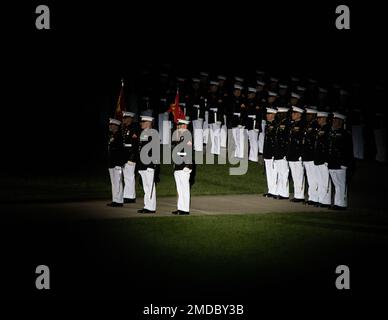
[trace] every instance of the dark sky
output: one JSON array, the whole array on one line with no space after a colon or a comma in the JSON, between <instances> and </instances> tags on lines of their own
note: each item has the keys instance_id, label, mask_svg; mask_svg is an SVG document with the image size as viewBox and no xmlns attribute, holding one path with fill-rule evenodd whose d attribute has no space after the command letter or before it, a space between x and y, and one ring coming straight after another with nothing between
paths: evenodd
<instances>
[{"instance_id":1,"label":"dark sky","mask_svg":"<svg viewBox=\"0 0 388 320\"><path fill-rule=\"evenodd\" d=\"M93 124L98 121L101 102L110 103L117 90L117 82L124 73L128 78L144 63L173 63L188 71L212 68L239 73L245 70L260 68L277 72L291 73L329 79L380 81L385 80L387 51L384 45L386 25L383 5L364 1L360 3L317 1L304 2L296 1L234 1L202 1L173 3L166 1L117 2L87 3L64 1L49 5L51 12L51 30L35 30L35 8L40 2L25 6L18 4L9 11L11 20L8 24L3 38L6 54L3 60L7 66L5 90L6 119L10 119L3 128L12 137L4 141L9 154L5 160L12 163L23 162L26 154L33 154L35 159L34 166L56 161L77 164L74 155L87 148L99 127ZM335 9L337 5L348 3L351 8L351 30L336 30L335 25Z\"/></svg>"}]
</instances>

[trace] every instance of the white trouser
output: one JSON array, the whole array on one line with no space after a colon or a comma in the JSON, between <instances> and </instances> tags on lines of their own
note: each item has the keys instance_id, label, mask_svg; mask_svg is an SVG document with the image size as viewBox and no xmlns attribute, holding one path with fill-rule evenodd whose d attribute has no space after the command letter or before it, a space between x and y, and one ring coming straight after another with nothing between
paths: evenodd
<instances>
[{"instance_id":1,"label":"white trouser","mask_svg":"<svg viewBox=\"0 0 388 320\"><path fill-rule=\"evenodd\" d=\"M210 124L210 129L211 149L211 153L214 154L218 155L220 154L221 140L221 134L220 123L212 123L214 124Z\"/></svg>"},{"instance_id":2,"label":"white trouser","mask_svg":"<svg viewBox=\"0 0 388 320\"><path fill-rule=\"evenodd\" d=\"M124 198L134 199L136 198L135 181L135 168L136 164L134 162L130 162L128 161L125 165L123 169L124 181Z\"/></svg>"},{"instance_id":3,"label":"white trouser","mask_svg":"<svg viewBox=\"0 0 388 320\"><path fill-rule=\"evenodd\" d=\"M277 175L276 192L275 194L284 197L289 197L289 182L288 178L289 174L289 168L287 160L283 159L279 159L281 160L274 160L274 164Z\"/></svg>"},{"instance_id":4,"label":"white trouser","mask_svg":"<svg viewBox=\"0 0 388 320\"><path fill-rule=\"evenodd\" d=\"M360 159L364 159L364 145L363 130L363 126L359 125L353 125L352 128L352 132L353 150L353 154L354 158Z\"/></svg>"},{"instance_id":5,"label":"white trouser","mask_svg":"<svg viewBox=\"0 0 388 320\"><path fill-rule=\"evenodd\" d=\"M209 137L209 112L207 111L205 111L205 119L203 123L203 143L206 144L207 144Z\"/></svg>"},{"instance_id":6,"label":"white trouser","mask_svg":"<svg viewBox=\"0 0 388 320\"><path fill-rule=\"evenodd\" d=\"M305 190L305 184L304 171L303 162L301 161L289 161L289 166L290 168L293 181L294 191L294 198L299 199L303 199L305 198L304 194Z\"/></svg>"},{"instance_id":7,"label":"white trouser","mask_svg":"<svg viewBox=\"0 0 388 320\"><path fill-rule=\"evenodd\" d=\"M259 153L263 153L264 140L265 134L265 127L266 123L265 120L262 120L262 125L261 123L262 130L263 131L259 133L258 142Z\"/></svg>"},{"instance_id":8,"label":"white trouser","mask_svg":"<svg viewBox=\"0 0 388 320\"><path fill-rule=\"evenodd\" d=\"M258 137L259 133L258 130L253 129L248 131L249 145L249 160L256 162L258 162L258 150L259 146L258 141Z\"/></svg>"},{"instance_id":9,"label":"white trouser","mask_svg":"<svg viewBox=\"0 0 388 320\"><path fill-rule=\"evenodd\" d=\"M267 181L268 193L273 194L271 195L276 195L276 180L277 176L274 164L274 160L272 159L264 159L266 174Z\"/></svg>"},{"instance_id":10,"label":"white trouser","mask_svg":"<svg viewBox=\"0 0 388 320\"><path fill-rule=\"evenodd\" d=\"M139 173L142 179L142 183L144 192L144 208L153 211L157 210L156 209L156 187L154 181L154 172L155 170L151 168L146 169L148 170L139 170Z\"/></svg>"},{"instance_id":11,"label":"white trouser","mask_svg":"<svg viewBox=\"0 0 388 320\"><path fill-rule=\"evenodd\" d=\"M347 207L347 197L346 176L346 169L329 169L330 176L332 180L335 189L334 198L334 205L336 205L342 207Z\"/></svg>"},{"instance_id":12,"label":"white trouser","mask_svg":"<svg viewBox=\"0 0 388 320\"><path fill-rule=\"evenodd\" d=\"M193 120L194 141L194 150L197 151L203 151L203 143L204 139L203 134L203 119L196 119L198 120Z\"/></svg>"},{"instance_id":13,"label":"white trouser","mask_svg":"<svg viewBox=\"0 0 388 320\"><path fill-rule=\"evenodd\" d=\"M330 179L329 170L326 164L325 164L315 166L316 170L318 179L318 202L322 204L329 205L331 204L331 183Z\"/></svg>"},{"instance_id":14,"label":"white trouser","mask_svg":"<svg viewBox=\"0 0 388 320\"><path fill-rule=\"evenodd\" d=\"M376 145L377 151L376 156L376 160L382 162L388 161L387 160L386 140L386 130L382 128L383 129L378 129L374 130L374 134Z\"/></svg>"},{"instance_id":15,"label":"white trouser","mask_svg":"<svg viewBox=\"0 0 388 320\"><path fill-rule=\"evenodd\" d=\"M232 128L232 132L235 144L235 149L234 156L237 158L244 158L244 154L245 138L245 130L247 129L242 128L234 127L236 128Z\"/></svg>"},{"instance_id":16,"label":"white trouser","mask_svg":"<svg viewBox=\"0 0 388 320\"><path fill-rule=\"evenodd\" d=\"M123 188L122 171L122 167L118 166L113 167L115 168L109 168L109 172L110 176L112 191L112 202L121 203L123 203Z\"/></svg>"},{"instance_id":17,"label":"white trouser","mask_svg":"<svg viewBox=\"0 0 388 320\"><path fill-rule=\"evenodd\" d=\"M186 168L182 170L178 170L174 171L174 175L177 189L178 196L177 205L177 209L181 211L189 212L190 210L190 174L192 170Z\"/></svg>"},{"instance_id":18,"label":"white trouser","mask_svg":"<svg viewBox=\"0 0 388 320\"><path fill-rule=\"evenodd\" d=\"M222 125L221 128L221 141L220 143L222 148L226 148L227 146L227 136L228 132L227 127L226 125Z\"/></svg>"},{"instance_id":19,"label":"white trouser","mask_svg":"<svg viewBox=\"0 0 388 320\"><path fill-rule=\"evenodd\" d=\"M304 161L303 164L305 168L308 185L308 199L309 201L318 202L318 175L316 166L314 165L314 161Z\"/></svg>"},{"instance_id":20,"label":"white trouser","mask_svg":"<svg viewBox=\"0 0 388 320\"><path fill-rule=\"evenodd\" d=\"M165 113L160 113L158 116L159 131L160 139L161 144L165 145L170 143L171 135L171 121L167 120L169 119L169 115L166 111Z\"/></svg>"}]
</instances>

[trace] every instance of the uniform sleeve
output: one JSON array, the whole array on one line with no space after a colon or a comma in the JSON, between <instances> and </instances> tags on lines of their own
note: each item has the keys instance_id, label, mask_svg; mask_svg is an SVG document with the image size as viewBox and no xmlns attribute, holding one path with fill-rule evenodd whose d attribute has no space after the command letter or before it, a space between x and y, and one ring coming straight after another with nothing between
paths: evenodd
<instances>
[{"instance_id":1,"label":"uniform sleeve","mask_svg":"<svg viewBox=\"0 0 388 320\"><path fill-rule=\"evenodd\" d=\"M161 168L160 164L156 164L154 170L154 179L155 183L159 183L160 181L160 168Z\"/></svg>"},{"instance_id":2,"label":"uniform sleeve","mask_svg":"<svg viewBox=\"0 0 388 320\"><path fill-rule=\"evenodd\" d=\"M190 181L189 179L190 186L193 186L195 182L196 175L196 171L197 167L195 163L194 162L193 160L192 168L192 172L190 174Z\"/></svg>"}]
</instances>

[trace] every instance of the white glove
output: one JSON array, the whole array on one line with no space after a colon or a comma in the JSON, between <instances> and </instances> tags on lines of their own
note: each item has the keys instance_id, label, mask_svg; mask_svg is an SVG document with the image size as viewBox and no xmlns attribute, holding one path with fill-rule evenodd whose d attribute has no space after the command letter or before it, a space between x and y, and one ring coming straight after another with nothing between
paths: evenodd
<instances>
[{"instance_id":1,"label":"white glove","mask_svg":"<svg viewBox=\"0 0 388 320\"><path fill-rule=\"evenodd\" d=\"M328 166L328 163L326 162L323 164L326 166Z\"/></svg>"},{"instance_id":2,"label":"white glove","mask_svg":"<svg viewBox=\"0 0 388 320\"><path fill-rule=\"evenodd\" d=\"M298 157L300 158L297 160L302 161L302 157Z\"/></svg>"},{"instance_id":3,"label":"white glove","mask_svg":"<svg viewBox=\"0 0 388 320\"><path fill-rule=\"evenodd\" d=\"M346 170L344 169L348 169L346 168L348 167L341 165L341 169Z\"/></svg>"},{"instance_id":4,"label":"white glove","mask_svg":"<svg viewBox=\"0 0 388 320\"><path fill-rule=\"evenodd\" d=\"M185 172L190 173L191 171L192 170L187 167L186 167L182 170Z\"/></svg>"},{"instance_id":5,"label":"white glove","mask_svg":"<svg viewBox=\"0 0 388 320\"><path fill-rule=\"evenodd\" d=\"M283 158L285 160L287 160L285 155Z\"/></svg>"}]
</instances>

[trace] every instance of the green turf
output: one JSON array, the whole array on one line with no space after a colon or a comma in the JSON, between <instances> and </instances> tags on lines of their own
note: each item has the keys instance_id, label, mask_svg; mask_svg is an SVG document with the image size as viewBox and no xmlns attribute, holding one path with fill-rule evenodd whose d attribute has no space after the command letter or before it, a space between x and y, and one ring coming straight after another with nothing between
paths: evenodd
<instances>
[{"instance_id":1,"label":"green turf","mask_svg":"<svg viewBox=\"0 0 388 320\"><path fill-rule=\"evenodd\" d=\"M129 270L133 270L137 281L151 285L154 281L165 290L164 286L174 287L206 288L217 291L240 290L269 287L273 290L288 290L288 287L297 285L324 293L334 291L335 267L341 264L347 264L363 279L368 278L368 273L386 268L381 255L385 252L388 246L388 218L380 216L371 219L364 215L348 215L333 213L298 213L294 214L279 214L170 217L154 217L131 219L85 222L72 225L70 237L78 246L77 239L82 238L85 263L90 263L96 268L108 269L107 264L116 267L115 272L122 272L131 278ZM70 261L75 252L70 249Z\"/></svg>"},{"instance_id":2,"label":"green turf","mask_svg":"<svg viewBox=\"0 0 388 320\"><path fill-rule=\"evenodd\" d=\"M2 177L2 183L0 191L0 202L7 201L74 201L96 199L109 199L111 195L109 175L106 167L92 172L87 172L63 176L57 175L53 171L52 175L24 177ZM229 171L230 165L198 165L196 181L192 189L192 195L238 194L264 193L265 189L265 178L262 166L256 163L250 162L248 171L245 175L239 176L233 176L229 175ZM161 172L161 181L157 186L157 193L158 197L169 196L176 196L176 188L171 165L162 165ZM143 196L142 189L138 181L136 185L138 195Z\"/></svg>"}]
</instances>

